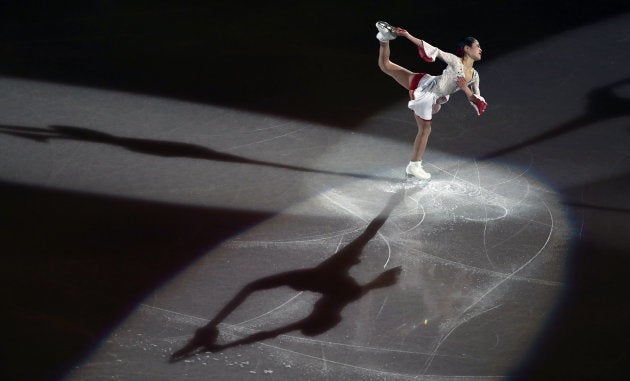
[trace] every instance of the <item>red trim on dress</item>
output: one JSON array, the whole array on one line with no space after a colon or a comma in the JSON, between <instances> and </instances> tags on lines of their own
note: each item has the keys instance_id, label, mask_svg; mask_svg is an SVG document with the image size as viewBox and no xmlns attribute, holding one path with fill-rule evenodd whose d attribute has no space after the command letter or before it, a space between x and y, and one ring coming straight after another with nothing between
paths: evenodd
<instances>
[{"instance_id":1,"label":"red trim on dress","mask_svg":"<svg viewBox=\"0 0 630 381\"><path fill-rule=\"evenodd\" d=\"M424 61L429 62L434 62L434 59L428 56L425 51L423 46L419 45L416 47L418 48L418 52L420 56Z\"/></svg>"}]
</instances>

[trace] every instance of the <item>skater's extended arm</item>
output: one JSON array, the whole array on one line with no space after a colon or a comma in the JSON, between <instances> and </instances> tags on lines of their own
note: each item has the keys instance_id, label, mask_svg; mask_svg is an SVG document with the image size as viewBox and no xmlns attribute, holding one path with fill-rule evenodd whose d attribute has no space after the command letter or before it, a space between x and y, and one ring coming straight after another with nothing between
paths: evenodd
<instances>
[{"instance_id":1,"label":"skater's extended arm","mask_svg":"<svg viewBox=\"0 0 630 381\"><path fill-rule=\"evenodd\" d=\"M409 40L416 45L420 47L423 47L423 41L413 36L406 30L402 28L396 28L395 32L396 30L397 35L406 37Z\"/></svg>"},{"instance_id":2,"label":"skater's extended arm","mask_svg":"<svg viewBox=\"0 0 630 381\"><path fill-rule=\"evenodd\" d=\"M454 65L460 61L458 57L450 53L445 52L418 38L413 36L409 32L402 28L396 28L396 32L399 36L403 36L416 45L418 49L419 54L424 61L430 62L434 62L437 57L449 65Z\"/></svg>"}]
</instances>

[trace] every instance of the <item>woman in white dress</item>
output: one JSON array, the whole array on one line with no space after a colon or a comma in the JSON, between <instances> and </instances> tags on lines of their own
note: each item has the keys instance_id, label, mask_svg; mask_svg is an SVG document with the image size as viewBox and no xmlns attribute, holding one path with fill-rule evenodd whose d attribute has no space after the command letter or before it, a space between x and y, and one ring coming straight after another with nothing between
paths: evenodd
<instances>
[{"instance_id":1,"label":"woman in white dress","mask_svg":"<svg viewBox=\"0 0 630 381\"><path fill-rule=\"evenodd\" d=\"M458 44L456 54L447 53L412 35L404 29L392 26L385 22L380 21L375 24L378 30L377 37L380 43L378 64L382 71L392 77L401 85L409 90L410 100L407 106L413 111L418 127L418 132L414 142L412 159L406 168L407 175L427 180L432 176L422 168L422 159L431 129L432 115L438 112L443 104L447 102L451 94L461 90L465 93L470 103L479 115L483 114L487 105L479 90L479 75L473 67L474 62L481 59L482 50L478 41L472 37L463 38ZM403 36L416 45L421 58L428 62L434 62L437 57L448 65L440 76L434 76L424 73L413 72L390 61L390 51L389 42L399 36Z\"/></svg>"}]
</instances>

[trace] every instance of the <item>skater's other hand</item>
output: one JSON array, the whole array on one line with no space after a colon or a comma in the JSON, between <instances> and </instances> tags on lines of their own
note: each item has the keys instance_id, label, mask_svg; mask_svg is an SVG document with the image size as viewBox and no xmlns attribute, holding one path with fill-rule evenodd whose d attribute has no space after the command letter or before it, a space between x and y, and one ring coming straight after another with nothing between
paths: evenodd
<instances>
[{"instance_id":1,"label":"skater's other hand","mask_svg":"<svg viewBox=\"0 0 630 381\"><path fill-rule=\"evenodd\" d=\"M457 77L456 82L458 87L463 90L466 86L467 88L467 80L463 77Z\"/></svg>"}]
</instances>

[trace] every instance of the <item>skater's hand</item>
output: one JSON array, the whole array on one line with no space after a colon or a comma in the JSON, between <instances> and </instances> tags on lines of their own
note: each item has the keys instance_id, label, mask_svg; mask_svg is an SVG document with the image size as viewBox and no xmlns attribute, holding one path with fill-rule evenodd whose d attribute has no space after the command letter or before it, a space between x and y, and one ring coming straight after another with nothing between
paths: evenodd
<instances>
[{"instance_id":1,"label":"skater's hand","mask_svg":"<svg viewBox=\"0 0 630 381\"><path fill-rule=\"evenodd\" d=\"M398 27L395 28L395 33L399 36L403 36L407 37L409 34L405 29Z\"/></svg>"},{"instance_id":2,"label":"skater's hand","mask_svg":"<svg viewBox=\"0 0 630 381\"><path fill-rule=\"evenodd\" d=\"M466 88L468 84L466 79L463 77L457 77L456 82L458 87L463 90Z\"/></svg>"}]
</instances>

